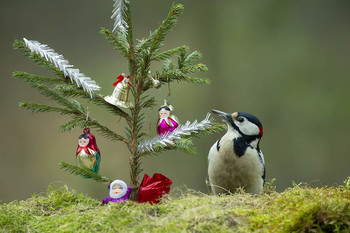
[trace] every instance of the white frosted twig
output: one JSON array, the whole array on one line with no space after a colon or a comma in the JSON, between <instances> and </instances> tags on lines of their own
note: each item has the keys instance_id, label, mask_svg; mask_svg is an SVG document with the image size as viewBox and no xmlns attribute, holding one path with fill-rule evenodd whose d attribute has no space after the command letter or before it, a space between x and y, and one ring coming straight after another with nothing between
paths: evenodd
<instances>
[{"instance_id":1,"label":"white frosted twig","mask_svg":"<svg viewBox=\"0 0 350 233\"><path fill-rule=\"evenodd\" d=\"M46 45L33 40L28 40L24 38L23 39L26 45L31 51L36 53L45 59L53 64L64 73L64 76L70 78L72 83L75 82L78 87L82 87L84 91L88 92L91 98L93 97L94 91L98 91L102 88L96 84L96 82L89 77L87 77L82 73L80 73L79 69L74 69L73 66L69 64L68 60L64 59L63 55L58 54L52 49Z\"/></svg>"},{"instance_id":2,"label":"white frosted twig","mask_svg":"<svg viewBox=\"0 0 350 233\"><path fill-rule=\"evenodd\" d=\"M174 145L173 139L174 140L182 138L180 137L186 135L190 135L193 133L198 133L198 131L202 131L212 126L213 126L213 118L211 118L209 113L208 113L205 119L197 124L197 120L196 120L192 123L191 124L188 120L184 125L179 125L175 130L168 134L163 136L158 136L151 139L147 139L142 142L138 145L138 153L142 153L146 151L154 152L153 147L158 144L160 144L164 146L169 145Z\"/></svg>"},{"instance_id":3,"label":"white frosted twig","mask_svg":"<svg viewBox=\"0 0 350 233\"><path fill-rule=\"evenodd\" d=\"M117 30L118 30L124 34L126 33L128 26L128 25L125 20L125 11L127 8L126 4L130 4L128 0L114 0L114 6L113 4L114 10L113 8L111 19L113 19L115 20L114 25L114 27L112 31L113 32Z\"/></svg>"}]
</instances>

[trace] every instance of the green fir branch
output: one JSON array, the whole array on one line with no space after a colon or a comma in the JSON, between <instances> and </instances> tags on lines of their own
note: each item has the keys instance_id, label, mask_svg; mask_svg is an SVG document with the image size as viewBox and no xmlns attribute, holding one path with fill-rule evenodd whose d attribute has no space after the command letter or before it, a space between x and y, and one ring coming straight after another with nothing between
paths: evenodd
<instances>
[{"instance_id":1,"label":"green fir branch","mask_svg":"<svg viewBox=\"0 0 350 233\"><path fill-rule=\"evenodd\" d=\"M168 59L163 62L161 70L162 70L162 76L166 76L164 77L171 76L178 76L182 75L179 69L177 69L175 65L172 63L171 59ZM158 79L160 78L159 76Z\"/></svg>"},{"instance_id":2,"label":"green fir branch","mask_svg":"<svg viewBox=\"0 0 350 233\"><path fill-rule=\"evenodd\" d=\"M56 78L46 77L30 74L29 73L16 71L12 73L13 78L25 80L26 78L27 82L35 82L51 84L62 83L66 81L61 78Z\"/></svg>"},{"instance_id":3,"label":"green fir branch","mask_svg":"<svg viewBox=\"0 0 350 233\"><path fill-rule=\"evenodd\" d=\"M83 128L87 127L87 123L86 119L78 118L76 119L74 119L58 127L59 131L64 132L69 132L79 128Z\"/></svg>"},{"instance_id":4,"label":"green fir branch","mask_svg":"<svg viewBox=\"0 0 350 233\"><path fill-rule=\"evenodd\" d=\"M131 68L136 68L132 70L137 70L139 75L138 76L142 79L147 77L150 66L151 60L159 60L166 59L166 57L170 57L174 54L186 49L186 46L182 46L173 50L170 50L160 54L153 56L161 47L166 35L173 29L177 21L178 16L182 13L184 7L180 4L177 5L173 5L167 17L160 25L157 30L152 33L151 34L148 39L140 41L136 48L136 55L135 53L136 64L131 64L130 62ZM145 88L148 89L149 87Z\"/></svg>"},{"instance_id":5,"label":"green fir branch","mask_svg":"<svg viewBox=\"0 0 350 233\"><path fill-rule=\"evenodd\" d=\"M183 76L185 77L181 77L181 80L183 80L189 83L198 84L202 84L209 85L211 83L210 79L204 78L189 77Z\"/></svg>"},{"instance_id":6,"label":"green fir branch","mask_svg":"<svg viewBox=\"0 0 350 233\"><path fill-rule=\"evenodd\" d=\"M101 124L96 120L92 118L89 117L87 122L87 126L94 128L96 128L100 135L112 141L121 141L129 145L129 141L120 135L114 132L107 127Z\"/></svg>"},{"instance_id":7,"label":"green fir branch","mask_svg":"<svg viewBox=\"0 0 350 233\"><path fill-rule=\"evenodd\" d=\"M151 56L155 52L160 49L164 40L166 35L174 28L177 22L178 17L182 14L184 9L183 5L179 4L175 5L173 5L167 17L160 25L156 31L152 33L150 37L150 41L152 41L149 52Z\"/></svg>"},{"instance_id":8,"label":"green fir branch","mask_svg":"<svg viewBox=\"0 0 350 233\"><path fill-rule=\"evenodd\" d=\"M130 116L120 108L116 106L110 104L104 100L104 96L100 94L95 94L94 98L91 99L88 94L84 91L78 88L74 85L60 85L55 87L55 91L56 90L60 91L63 95L63 96L70 97L80 97L86 99L99 106L106 109L110 112L118 116L120 116L126 119L130 119Z\"/></svg>"},{"instance_id":9,"label":"green fir branch","mask_svg":"<svg viewBox=\"0 0 350 233\"><path fill-rule=\"evenodd\" d=\"M138 82L143 82L146 76L147 77L150 70L150 64L149 49L144 49L139 52L140 53L135 53L135 67L137 71Z\"/></svg>"},{"instance_id":10,"label":"green fir branch","mask_svg":"<svg viewBox=\"0 0 350 233\"><path fill-rule=\"evenodd\" d=\"M140 160L140 157L135 157L137 158L133 158L138 161L132 166L129 167L131 167L130 172L130 176L132 180L137 180L137 176L138 178L139 176L143 170L141 167L142 163ZM132 160L130 160L130 165L132 162ZM137 187L132 187L135 188L139 188Z\"/></svg>"},{"instance_id":11,"label":"green fir branch","mask_svg":"<svg viewBox=\"0 0 350 233\"><path fill-rule=\"evenodd\" d=\"M199 78L189 77L188 75L193 73L200 72L204 72L208 70L207 66L201 63L197 64L192 64L200 58L200 53L196 51L188 55L184 49L183 51L178 59L178 63L176 67L169 58L165 60L162 65L161 73L157 72L154 76L154 78L164 83L172 82L177 81L185 81L189 83L210 84L210 80L205 78Z\"/></svg>"},{"instance_id":12,"label":"green fir branch","mask_svg":"<svg viewBox=\"0 0 350 233\"><path fill-rule=\"evenodd\" d=\"M151 59L157 61L165 60L170 58L176 54L180 53L184 53L182 52L185 51L189 49L188 46L184 46L186 45L182 46L169 50L163 52L156 55Z\"/></svg>"},{"instance_id":13,"label":"green fir branch","mask_svg":"<svg viewBox=\"0 0 350 233\"><path fill-rule=\"evenodd\" d=\"M80 112L78 113L84 113L82 114L86 115L86 111L84 106L78 101L73 99L74 100L70 100L70 102L74 107L76 109Z\"/></svg>"},{"instance_id":14,"label":"green fir branch","mask_svg":"<svg viewBox=\"0 0 350 233\"><path fill-rule=\"evenodd\" d=\"M197 138L202 136L214 134L218 133L222 131L227 130L227 128L226 124L218 124L214 125L205 129L205 130L198 131L197 133L191 133L191 135L187 136L182 137L184 138L188 138L193 139L195 137Z\"/></svg>"},{"instance_id":15,"label":"green fir branch","mask_svg":"<svg viewBox=\"0 0 350 233\"><path fill-rule=\"evenodd\" d=\"M27 47L23 41L15 40L13 46L14 49L19 50L24 53L25 57L26 56L38 65L45 68L56 75L62 78L62 80L66 80L64 73L53 64L42 57L38 54L30 51L29 47L28 49Z\"/></svg>"},{"instance_id":16,"label":"green fir branch","mask_svg":"<svg viewBox=\"0 0 350 233\"><path fill-rule=\"evenodd\" d=\"M126 11L124 12L125 14L125 20L128 26L127 31L127 40L129 45L133 45L133 28L131 20L131 15L130 2L128 1L125 2L126 6Z\"/></svg>"},{"instance_id":17,"label":"green fir branch","mask_svg":"<svg viewBox=\"0 0 350 233\"><path fill-rule=\"evenodd\" d=\"M112 141L121 141L127 144L128 145L129 144L128 140L123 137L120 135L114 132L107 127L98 122L96 119L90 117L86 118L86 114L83 112L74 112L72 115L73 120L70 121L60 126L59 129L61 132L71 131L77 128L81 128L88 127L95 128L100 135Z\"/></svg>"},{"instance_id":18,"label":"green fir branch","mask_svg":"<svg viewBox=\"0 0 350 233\"><path fill-rule=\"evenodd\" d=\"M142 98L141 99L140 104L141 108L150 108L156 106L156 102L155 97L152 97L146 96Z\"/></svg>"},{"instance_id":19,"label":"green fir branch","mask_svg":"<svg viewBox=\"0 0 350 233\"><path fill-rule=\"evenodd\" d=\"M51 99L73 111L76 113L81 113L80 109L76 108L76 107L72 102L68 100L58 93L57 93L51 89L46 86L42 84L34 83L30 83L31 86L38 89L41 94Z\"/></svg>"},{"instance_id":20,"label":"green fir branch","mask_svg":"<svg viewBox=\"0 0 350 233\"><path fill-rule=\"evenodd\" d=\"M197 150L196 149L193 145L193 143L191 139L187 138L180 138L182 139L175 140L174 143L174 147L179 150L186 153L191 154L196 154Z\"/></svg>"},{"instance_id":21,"label":"green fir branch","mask_svg":"<svg viewBox=\"0 0 350 233\"><path fill-rule=\"evenodd\" d=\"M186 75L180 70L174 70L174 71L161 74L158 73L158 71L155 75L155 79L159 80L160 82L164 84L165 83L177 81L184 81L189 83L198 84L210 84L210 79L204 78L190 77Z\"/></svg>"},{"instance_id":22,"label":"green fir branch","mask_svg":"<svg viewBox=\"0 0 350 233\"><path fill-rule=\"evenodd\" d=\"M142 38L144 39L138 39L137 42L138 42L135 46L135 51L136 53L140 53L143 50L149 50L149 49L151 45L151 37L150 37L146 39Z\"/></svg>"},{"instance_id":23,"label":"green fir branch","mask_svg":"<svg viewBox=\"0 0 350 233\"><path fill-rule=\"evenodd\" d=\"M112 32L105 28L102 28L100 32L101 34L105 36L111 46L122 54L124 57L129 58L129 45L127 39L123 33L117 33L117 36L114 36L114 34Z\"/></svg>"},{"instance_id":24,"label":"green fir branch","mask_svg":"<svg viewBox=\"0 0 350 233\"><path fill-rule=\"evenodd\" d=\"M23 79L25 82L29 84L32 88L36 88L42 95L47 97L51 99L73 111L79 111L73 103L66 99L61 95L43 84L37 82L32 80L33 79Z\"/></svg>"},{"instance_id":25,"label":"green fir branch","mask_svg":"<svg viewBox=\"0 0 350 233\"><path fill-rule=\"evenodd\" d=\"M210 80L206 78L202 78L190 77L186 76L176 73L170 73L158 77L157 79L163 83L165 83L177 81L184 81L189 83L198 84L206 84L206 85L210 84L211 81Z\"/></svg>"},{"instance_id":26,"label":"green fir branch","mask_svg":"<svg viewBox=\"0 0 350 233\"><path fill-rule=\"evenodd\" d=\"M156 54L162 45L166 35L173 29L177 21L178 16L182 14L183 10L183 5L179 4L177 5L173 5L167 17L160 25L157 30L152 33L147 40L141 40L136 47L136 51L135 58L137 62L132 66L130 68L134 67L137 70L138 76L143 81L148 75L150 67L150 63L153 59L157 61L166 59L172 56L177 53L186 53L182 50L188 50L188 46L183 46L170 50L160 53ZM146 90L152 86L148 83L143 90Z\"/></svg>"},{"instance_id":27,"label":"green fir branch","mask_svg":"<svg viewBox=\"0 0 350 233\"><path fill-rule=\"evenodd\" d=\"M73 113L71 110L67 109L50 106L46 105L33 103L27 102L20 102L19 105L20 108L24 108L24 109L32 111L33 113L48 112L56 112L61 114L62 115L72 114Z\"/></svg>"},{"instance_id":28,"label":"green fir branch","mask_svg":"<svg viewBox=\"0 0 350 233\"><path fill-rule=\"evenodd\" d=\"M87 179L92 179L98 182L103 183L109 183L113 182L113 180L107 177L99 175L86 168L81 167L69 164L64 162L60 162L59 165L60 168L65 170L65 171L75 175L80 175Z\"/></svg>"},{"instance_id":29,"label":"green fir branch","mask_svg":"<svg viewBox=\"0 0 350 233\"><path fill-rule=\"evenodd\" d=\"M198 72L204 72L208 71L208 69L206 65L199 63L201 64L198 64L190 66L184 67L180 69L181 73L186 74Z\"/></svg>"},{"instance_id":30,"label":"green fir branch","mask_svg":"<svg viewBox=\"0 0 350 233\"><path fill-rule=\"evenodd\" d=\"M180 55L178 58L178 67L181 69L185 67L191 66L195 64L202 58L202 54L198 51L195 51L189 54L188 55L188 50L182 50Z\"/></svg>"},{"instance_id":31,"label":"green fir branch","mask_svg":"<svg viewBox=\"0 0 350 233\"><path fill-rule=\"evenodd\" d=\"M138 67L136 61L136 57L135 59L136 54L134 46L133 31L133 27L132 25L131 16L130 1L126 1L128 2L125 2L126 9L124 13L125 13L125 22L126 22L128 26L126 35L128 44L128 52L129 56L128 57L129 73L132 79L131 81L132 85L131 89L131 93L135 96L135 91L134 89L137 85L137 79L136 81Z\"/></svg>"}]
</instances>

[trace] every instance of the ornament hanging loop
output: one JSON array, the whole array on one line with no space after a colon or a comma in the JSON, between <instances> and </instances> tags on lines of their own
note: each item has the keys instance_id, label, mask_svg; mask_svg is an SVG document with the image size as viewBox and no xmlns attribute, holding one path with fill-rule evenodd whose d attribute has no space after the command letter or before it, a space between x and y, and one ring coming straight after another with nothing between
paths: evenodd
<instances>
[{"instance_id":1,"label":"ornament hanging loop","mask_svg":"<svg viewBox=\"0 0 350 233\"><path fill-rule=\"evenodd\" d=\"M87 104L86 111L86 120L85 125L88 126L89 117L90 111L89 107L90 103L90 99L89 99Z\"/></svg>"},{"instance_id":2,"label":"ornament hanging loop","mask_svg":"<svg viewBox=\"0 0 350 233\"><path fill-rule=\"evenodd\" d=\"M89 112L89 106L87 106L87 111L86 118L86 122L88 122L90 110Z\"/></svg>"},{"instance_id":3,"label":"ornament hanging loop","mask_svg":"<svg viewBox=\"0 0 350 233\"><path fill-rule=\"evenodd\" d=\"M168 80L168 95L170 98L171 94L171 89L170 84L170 80Z\"/></svg>"}]
</instances>

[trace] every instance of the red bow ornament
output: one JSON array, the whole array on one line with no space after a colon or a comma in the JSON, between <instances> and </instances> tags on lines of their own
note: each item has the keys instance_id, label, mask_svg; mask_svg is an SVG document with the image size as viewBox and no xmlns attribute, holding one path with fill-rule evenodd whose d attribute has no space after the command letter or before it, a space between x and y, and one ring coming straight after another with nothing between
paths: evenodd
<instances>
[{"instance_id":1,"label":"red bow ornament","mask_svg":"<svg viewBox=\"0 0 350 233\"><path fill-rule=\"evenodd\" d=\"M141 184L140 184L138 200L139 203L148 202L152 204L156 204L159 203L160 199L164 194L168 194L170 190L170 187L172 183L172 181L168 178L159 173L155 173L152 178L145 174Z\"/></svg>"},{"instance_id":2,"label":"red bow ornament","mask_svg":"<svg viewBox=\"0 0 350 233\"><path fill-rule=\"evenodd\" d=\"M113 85L115 88L117 84L121 82L125 79L127 79L127 83L131 88L131 85L130 80L131 80L130 76L124 77L125 76L121 74L121 76L120 74L117 78L117 81L113 83Z\"/></svg>"}]
</instances>

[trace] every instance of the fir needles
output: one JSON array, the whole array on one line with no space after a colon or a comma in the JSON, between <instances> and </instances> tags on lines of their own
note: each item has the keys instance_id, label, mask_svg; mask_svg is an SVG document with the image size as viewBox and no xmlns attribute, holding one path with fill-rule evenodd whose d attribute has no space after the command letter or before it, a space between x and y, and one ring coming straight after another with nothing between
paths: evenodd
<instances>
[{"instance_id":1,"label":"fir needles","mask_svg":"<svg viewBox=\"0 0 350 233\"><path fill-rule=\"evenodd\" d=\"M46 60L50 62L63 72L65 77L69 77L73 83L75 82L78 87L82 87L85 91L89 93L91 98L93 97L95 91L101 90L100 88L96 83L96 82L89 77L86 77L82 72L81 74L79 69L74 69L73 66L69 64L68 60L65 60L63 56L58 54L52 49L46 45L33 40L28 40L25 38L23 38L26 46L33 52L38 54Z\"/></svg>"}]
</instances>

